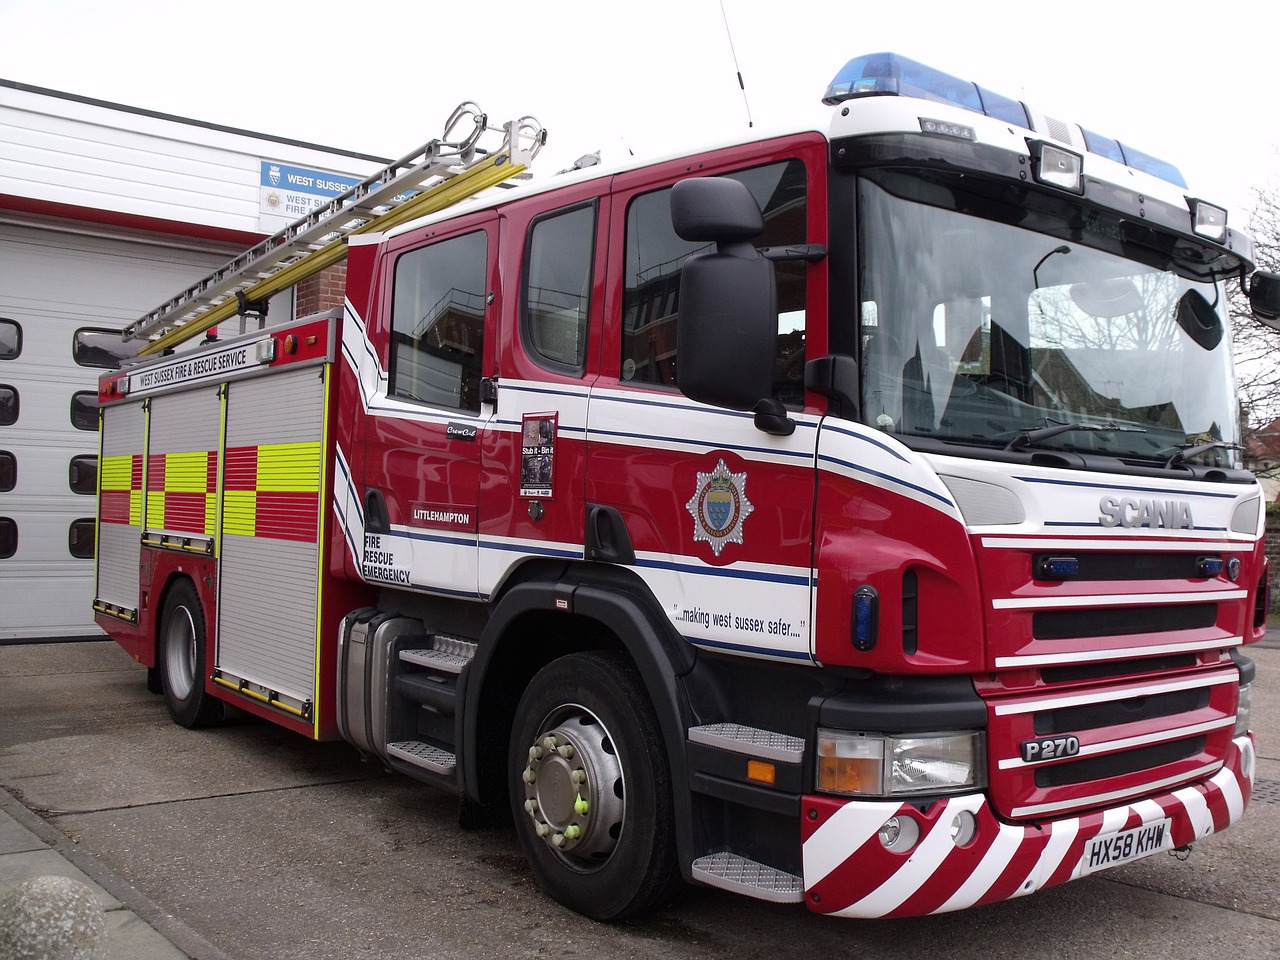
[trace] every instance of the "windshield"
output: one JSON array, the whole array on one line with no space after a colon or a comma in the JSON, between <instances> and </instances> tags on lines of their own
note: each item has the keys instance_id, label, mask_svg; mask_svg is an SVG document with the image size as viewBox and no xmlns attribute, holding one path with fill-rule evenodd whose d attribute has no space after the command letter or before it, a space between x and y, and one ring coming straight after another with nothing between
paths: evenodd
<instances>
[{"instance_id":1,"label":"windshield","mask_svg":"<svg viewBox=\"0 0 1280 960\"><path fill-rule=\"evenodd\" d=\"M1223 296L1215 284L1186 278L1174 270L1177 250L1141 226L1024 190L950 175L877 170L859 180L859 256L864 420L890 433L986 447L1107 454L1148 465L1186 456L1201 464L1229 466L1238 460L1234 391Z\"/></svg>"}]
</instances>

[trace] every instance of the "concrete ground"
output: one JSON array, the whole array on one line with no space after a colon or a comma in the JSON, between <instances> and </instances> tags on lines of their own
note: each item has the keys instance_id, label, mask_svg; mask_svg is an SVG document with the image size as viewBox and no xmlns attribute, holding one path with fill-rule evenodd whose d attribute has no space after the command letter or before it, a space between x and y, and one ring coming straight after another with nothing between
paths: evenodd
<instances>
[{"instance_id":1,"label":"concrete ground","mask_svg":"<svg viewBox=\"0 0 1280 960\"><path fill-rule=\"evenodd\" d=\"M145 692L145 672L112 643L0 646L0 894L23 877L54 873L88 882L108 916L111 960L253 960L268 956L306 955L310 958L449 957L771 958L785 956L893 958L1047 958L1160 957L1165 960L1229 955L1234 960L1280 956L1280 645L1269 641L1246 651L1259 664L1253 711L1260 758L1254 801L1240 824L1198 844L1187 862L1163 854L1023 899L955 914L901 921L838 921L697 887L651 918L616 925L594 924L542 897L509 830L466 832L456 825L456 801L362 761L346 744L316 744L254 719L195 733L170 724L162 699Z\"/></svg>"}]
</instances>

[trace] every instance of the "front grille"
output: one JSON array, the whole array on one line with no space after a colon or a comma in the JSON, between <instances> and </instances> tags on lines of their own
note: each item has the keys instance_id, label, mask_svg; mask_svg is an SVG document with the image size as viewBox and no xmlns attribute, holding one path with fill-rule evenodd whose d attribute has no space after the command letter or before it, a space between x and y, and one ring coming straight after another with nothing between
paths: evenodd
<instances>
[{"instance_id":1,"label":"front grille","mask_svg":"<svg viewBox=\"0 0 1280 960\"><path fill-rule=\"evenodd\" d=\"M1033 691L988 700L989 783L993 802L1002 815L1014 820L1041 820L1123 802L1209 775L1227 752L1234 728L1239 674L1233 664L1205 669L1184 669L1172 674L1162 671L1116 679L1051 687L1042 684Z\"/></svg>"},{"instance_id":2,"label":"front grille","mask_svg":"<svg viewBox=\"0 0 1280 960\"><path fill-rule=\"evenodd\" d=\"M1205 689L1194 689L1048 711L1035 714L1034 730L1038 736L1048 736L1174 716L1203 708L1209 705L1209 691Z\"/></svg>"},{"instance_id":3,"label":"front grille","mask_svg":"<svg viewBox=\"0 0 1280 960\"><path fill-rule=\"evenodd\" d=\"M1222 558L1218 553L1142 553L1119 552L1115 553L1072 553L1077 563L1077 572L1069 579L1076 581L1196 580L1205 578L1200 568L1201 560L1207 557ZM1033 555L1032 570L1040 570L1044 562L1060 554L1054 553Z\"/></svg>"},{"instance_id":4,"label":"front grille","mask_svg":"<svg viewBox=\"0 0 1280 960\"><path fill-rule=\"evenodd\" d=\"M1046 667L1040 672L1044 682L1053 685L1094 681L1134 675L1167 673L1176 670L1188 669L1196 666L1198 659L1194 654L1146 658L1139 660L1120 660L1078 664L1060 667Z\"/></svg>"},{"instance_id":5,"label":"front grille","mask_svg":"<svg viewBox=\"0 0 1280 960\"><path fill-rule=\"evenodd\" d=\"M1217 619L1217 604L1201 603L1162 607L1132 607L1126 608L1050 610L1036 612L1032 618L1032 635L1038 640L1118 636L1182 631L1213 626Z\"/></svg>"},{"instance_id":6,"label":"front grille","mask_svg":"<svg viewBox=\"0 0 1280 960\"><path fill-rule=\"evenodd\" d=\"M1035 774L1036 787L1059 787L1112 778L1127 774L1138 773L1193 757L1204 750L1206 737L1200 736L1170 743L1094 758L1085 759L1037 770Z\"/></svg>"}]
</instances>

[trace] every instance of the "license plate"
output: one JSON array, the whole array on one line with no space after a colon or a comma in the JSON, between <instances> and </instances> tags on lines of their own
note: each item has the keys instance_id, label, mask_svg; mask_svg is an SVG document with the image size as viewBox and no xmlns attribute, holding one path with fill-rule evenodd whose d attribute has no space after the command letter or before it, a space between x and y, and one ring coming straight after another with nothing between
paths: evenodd
<instances>
[{"instance_id":1,"label":"license plate","mask_svg":"<svg viewBox=\"0 0 1280 960\"><path fill-rule=\"evenodd\" d=\"M1081 861L1080 875L1084 876L1096 871L1136 860L1160 851L1172 849L1171 820L1165 819L1127 830L1095 837L1085 845Z\"/></svg>"}]
</instances>

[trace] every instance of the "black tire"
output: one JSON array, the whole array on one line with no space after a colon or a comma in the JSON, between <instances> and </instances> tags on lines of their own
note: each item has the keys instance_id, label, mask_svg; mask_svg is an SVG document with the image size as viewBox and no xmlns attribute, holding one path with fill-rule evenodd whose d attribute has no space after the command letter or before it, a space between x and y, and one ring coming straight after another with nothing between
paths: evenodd
<instances>
[{"instance_id":1,"label":"black tire","mask_svg":"<svg viewBox=\"0 0 1280 960\"><path fill-rule=\"evenodd\" d=\"M517 708L509 751L509 794L517 831L524 853L545 892L564 905L593 919L616 920L644 913L668 901L679 888L670 769L658 722L635 667L624 656L611 652L588 652L561 657L541 670L530 683Z\"/></svg>"},{"instance_id":2,"label":"black tire","mask_svg":"<svg viewBox=\"0 0 1280 960\"><path fill-rule=\"evenodd\" d=\"M166 704L174 722L184 727L194 729L219 722L225 716L222 702L209 696L205 690L206 662L206 631L202 607L190 580L181 580L170 589L162 613L159 639L158 662Z\"/></svg>"}]
</instances>

